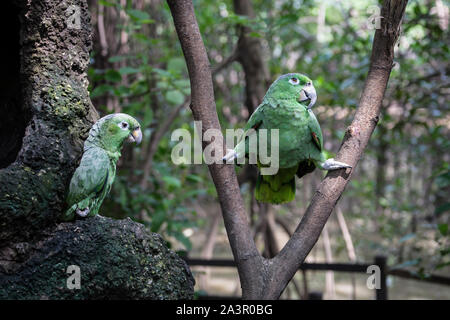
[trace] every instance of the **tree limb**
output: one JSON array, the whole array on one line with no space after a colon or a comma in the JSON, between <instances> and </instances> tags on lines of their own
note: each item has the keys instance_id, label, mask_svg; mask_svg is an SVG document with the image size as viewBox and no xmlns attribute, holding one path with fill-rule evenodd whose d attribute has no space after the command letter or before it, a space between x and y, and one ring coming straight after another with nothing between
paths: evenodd
<instances>
[{"instance_id":1,"label":"tree limb","mask_svg":"<svg viewBox=\"0 0 450 320\"><path fill-rule=\"evenodd\" d=\"M227 67L231 64L238 59L238 53L236 49L235 49L231 55L226 58L221 62L217 64L214 67L213 66L211 71L213 75L217 74L218 73Z\"/></svg>"},{"instance_id":2,"label":"tree limb","mask_svg":"<svg viewBox=\"0 0 450 320\"><path fill-rule=\"evenodd\" d=\"M278 298L299 267L315 244L325 224L351 177L352 173L365 149L378 121L381 110L381 105L393 63L394 55L394 47L399 35L401 22L408 0L386 0L381 11L381 28L376 31L374 38L370 65L368 74L355 117L347 130L343 141L335 159L352 165L353 170L338 170L329 172L320 185L295 232L278 256L273 259L274 270L271 278L271 282L264 291L264 297L269 299Z\"/></svg>"},{"instance_id":3,"label":"tree limb","mask_svg":"<svg viewBox=\"0 0 450 320\"><path fill-rule=\"evenodd\" d=\"M272 259L266 260L261 257L252 238L234 169L231 165L211 164L209 169L216 187L229 240L239 272L244 299L275 299L279 297L315 244L324 226L353 173L340 170L329 172L320 185L295 232L280 253ZM370 68L355 117L345 136L336 159L350 164L355 168L363 152L378 121L382 101L392 67L394 55L394 46L399 36L400 24L408 0L386 0L381 11L381 29L377 30L374 38ZM203 132L209 129L220 129L215 103L210 66L195 16L192 0L168 0L175 26L187 64L191 86L191 107L195 120L202 121ZM203 148L207 145L203 142Z\"/></svg>"},{"instance_id":4,"label":"tree limb","mask_svg":"<svg viewBox=\"0 0 450 320\"><path fill-rule=\"evenodd\" d=\"M208 167L216 187L228 236L235 260L237 264L244 298L256 298L260 295L259 288L253 284L262 282L263 259L259 253L252 238L234 167L222 164L212 164ZM216 109L210 65L194 13L194 8L191 0L167 0L172 14L176 31L178 35L185 58L187 64L191 87L191 110L196 121L202 121L202 133L209 129L217 129L221 131ZM206 146L205 141L202 148ZM219 138L223 141L223 137Z\"/></svg>"}]
</instances>

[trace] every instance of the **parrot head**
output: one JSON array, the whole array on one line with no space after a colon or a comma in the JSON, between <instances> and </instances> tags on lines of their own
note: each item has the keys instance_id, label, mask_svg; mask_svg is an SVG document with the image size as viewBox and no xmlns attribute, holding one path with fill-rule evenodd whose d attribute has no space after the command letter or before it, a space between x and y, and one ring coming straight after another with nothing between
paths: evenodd
<instances>
[{"instance_id":1,"label":"parrot head","mask_svg":"<svg viewBox=\"0 0 450 320\"><path fill-rule=\"evenodd\" d=\"M271 85L266 95L270 95L268 96L275 99L294 99L301 103L305 105L308 103L307 108L310 109L315 103L317 99L317 95L311 79L304 75L297 73L290 73L281 76Z\"/></svg>"},{"instance_id":2,"label":"parrot head","mask_svg":"<svg viewBox=\"0 0 450 320\"><path fill-rule=\"evenodd\" d=\"M139 123L135 118L123 113L114 113L106 116L100 119L94 124L89 133L89 136L87 142L100 146L106 150L113 152L119 152L125 140L126 141L140 143L142 139L142 134Z\"/></svg>"}]
</instances>

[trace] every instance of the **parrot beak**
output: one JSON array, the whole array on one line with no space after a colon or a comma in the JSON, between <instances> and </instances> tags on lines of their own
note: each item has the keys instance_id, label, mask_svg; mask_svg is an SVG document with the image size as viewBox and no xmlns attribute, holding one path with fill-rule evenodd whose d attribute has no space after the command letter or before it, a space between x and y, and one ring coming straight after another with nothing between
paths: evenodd
<instances>
[{"instance_id":1,"label":"parrot beak","mask_svg":"<svg viewBox=\"0 0 450 320\"><path fill-rule=\"evenodd\" d=\"M310 100L310 102L307 107L310 110L315 103L317 99L317 95L314 86L310 85L311 86L305 87L301 90L299 98L299 102L303 102L309 100Z\"/></svg>"},{"instance_id":2,"label":"parrot beak","mask_svg":"<svg viewBox=\"0 0 450 320\"><path fill-rule=\"evenodd\" d=\"M302 89L300 93L298 101L301 102L308 100L309 100L309 99L306 94L305 92L306 91Z\"/></svg>"},{"instance_id":3,"label":"parrot beak","mask_svg":"<svg viewBox=\"0 0 450 320\"><path fill-rule=\"evenodd\" d=\"M142 133L140 128L138 127L131 132L129 137L129 141L134 142L136 142L136 144L140 144L142 140Z\"/></svg>"}]
</instances>

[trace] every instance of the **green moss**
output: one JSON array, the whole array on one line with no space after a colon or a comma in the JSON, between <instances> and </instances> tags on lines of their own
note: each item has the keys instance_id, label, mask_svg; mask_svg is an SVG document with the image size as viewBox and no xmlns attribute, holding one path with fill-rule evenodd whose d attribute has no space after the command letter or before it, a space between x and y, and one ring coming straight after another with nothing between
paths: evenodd
<instances>
[{"instance_id":1,"label":"green moss","mask_svg":"<svg viewBox=\"0 0 450 320\"><path fill-rule=\"evenodd\" d=\"M118 221L96 215L96 217L63 224L46 240L40 244L39 253L25 263L19 273L12 275L0 275L0 299L39 299L43 297L51 299L192 299L194 280L184 261L166 247L160 235L148 233L143 226L128 219ZM81 272L81 290L66 289L66 268L70 265L79 265Z\"/></svg>"}]
</instances>

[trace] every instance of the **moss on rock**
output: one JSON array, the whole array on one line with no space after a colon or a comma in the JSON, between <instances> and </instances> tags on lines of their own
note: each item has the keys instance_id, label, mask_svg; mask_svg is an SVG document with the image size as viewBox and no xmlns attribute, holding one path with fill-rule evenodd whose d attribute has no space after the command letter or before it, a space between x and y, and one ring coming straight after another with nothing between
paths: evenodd
<instances>
[{"instance_id":1,"label":"moss on rock","mask_svg":"<svg viewBox=\"0 0 450 320\"><path fill-rule=\"evenodd\" d=\"M25 250L33 253L20 264L0 266L0 299L192 299L194 280L185 262L176 254L168 249L160 235L147 232L144 226L129 219L115 220L99 216L78 220L74 223L62 223L52 229L46 230L47 237ZM81 276L80 289L67 289L68 274L66 269L71 265L79 266Z\"/></svg>"}]
</instances>

